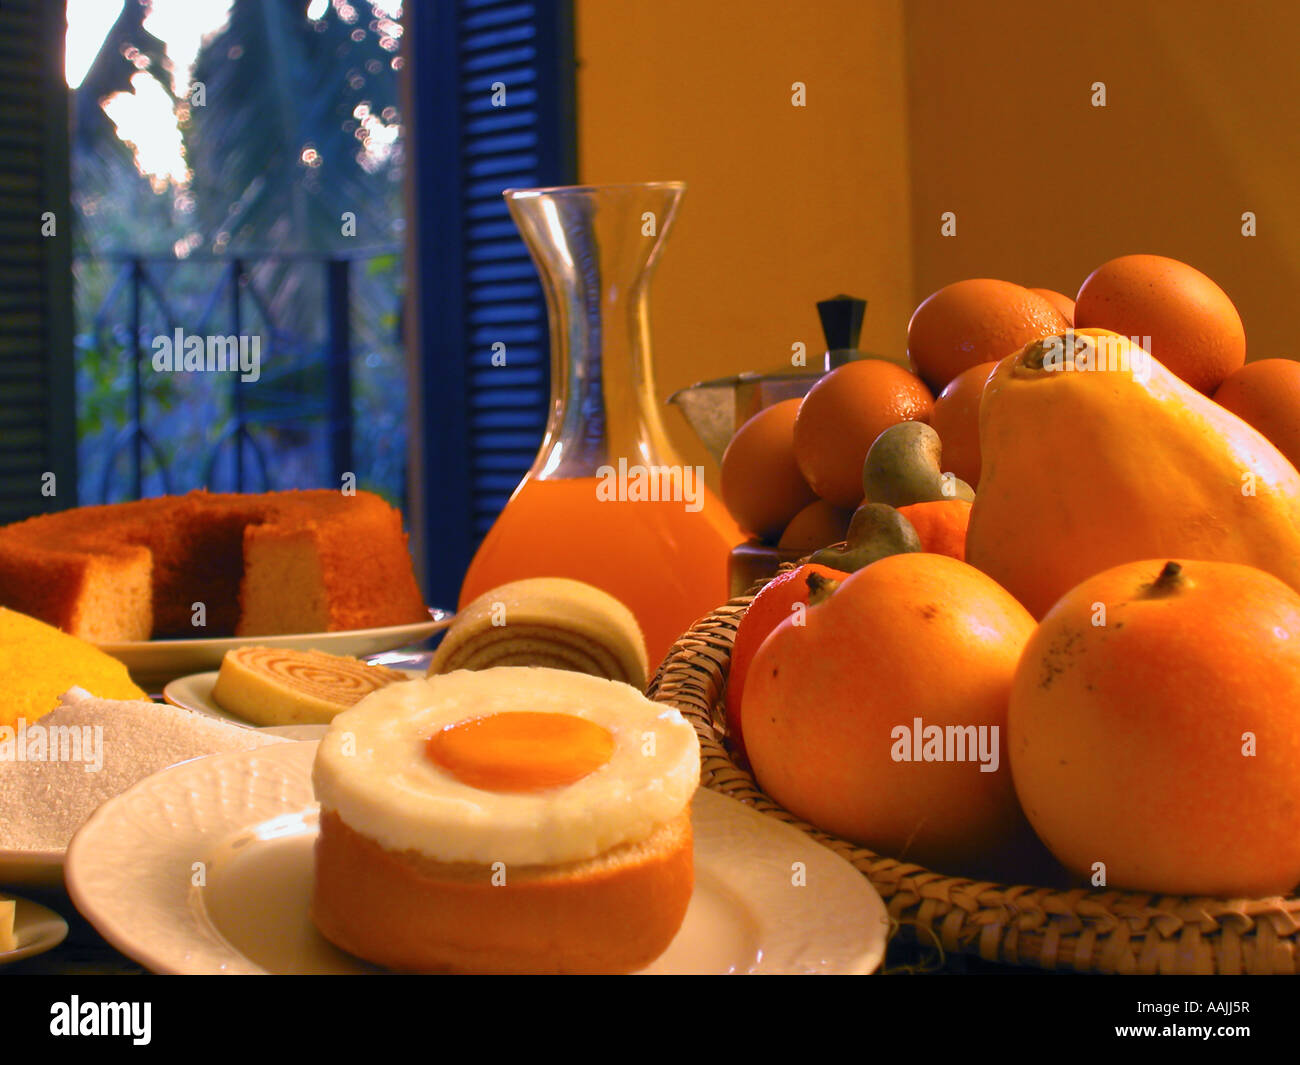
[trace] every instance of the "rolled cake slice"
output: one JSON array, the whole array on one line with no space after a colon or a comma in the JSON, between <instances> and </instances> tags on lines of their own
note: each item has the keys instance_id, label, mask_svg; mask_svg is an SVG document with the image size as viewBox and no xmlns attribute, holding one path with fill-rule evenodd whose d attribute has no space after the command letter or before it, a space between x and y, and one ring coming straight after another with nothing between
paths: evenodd
<instances>
[{"instance_id":1,"label":"rolled cake slice","mask_svg":"<svg viewBox=\"0 0 1300 1065\"><path fill-rule=\"evenodd\" d=\"M223 709L261 726L325 724L367 695L394 682L409 680L409 676L399 671L317 651L300 651L252 646L231 650L224 655L212 697Z\"/></svg>"},{"instance_id":2,"label":"rolled cake slice","mask_svg":"<svg viewBox=\"0 0 1300 1065\"><path fill-rule=\"evenodd\" d=\"M582 581L550 577L526 579L502 585L480 596L459 613L435 653L428 671L430 676L461 670L480 670L502 666L539 666L572 671L623 682L644 691L649 664L643 636L633 613L615 597Z\"/></svg>"}]
</instances>

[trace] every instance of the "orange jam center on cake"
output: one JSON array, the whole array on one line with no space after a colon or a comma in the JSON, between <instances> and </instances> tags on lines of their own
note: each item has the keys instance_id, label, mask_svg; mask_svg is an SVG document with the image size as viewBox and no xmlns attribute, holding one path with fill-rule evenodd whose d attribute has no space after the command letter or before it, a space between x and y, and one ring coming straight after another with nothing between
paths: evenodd
<instances>
[{"instance_id":1,"label":"orange jam center on cake","mask_svg":"<svg viewBox=\"0 0 1300 1065\"><path fill-rule=\"evenodd\" d=\"M586 719L560 713L522 711L501 713L469 719L441 729L427 740L426 754L434 763L468 786L495 792L533 792L572 784L609 762L615 746L611 731Z\"/></svg>"}]
</instances>

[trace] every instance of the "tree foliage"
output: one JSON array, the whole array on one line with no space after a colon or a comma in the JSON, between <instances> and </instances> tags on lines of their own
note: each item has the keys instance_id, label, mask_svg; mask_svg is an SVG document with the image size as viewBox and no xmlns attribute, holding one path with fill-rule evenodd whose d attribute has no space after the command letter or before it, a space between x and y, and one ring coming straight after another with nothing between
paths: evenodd
<instances>
[{"instance_id":1,"label":"tree foliage","mask_svg":"<svg viewBox=\"0 0 1300 1065\"><path fill-rule=\"evenodd\" d=\"M190 92L178 101L172 94L172 73L163 42L144 29L145 0L127 0L74 99L73 142L79 205L83 210L81 248L116 249L124 238L131 250L166 250L195 233L191 247L219 253L253 250L329 252L394 241L401 212L401 142L388 153L365 150L368 138L399 122L395 40L380 27L393 25L375 16L365 20L366 0L336 5L315 21L307 18L301 0L233 0L227 24L203 44L193 68ZM131 78L142 73L154 78L173 101L192 178L187 188L171 187L162 195L136 170L131 150L119 139L101 104L107 97L132 90ZM355 218L354 226L344 226L345 211Z\"/></svg>"},{"instance_id":2,"label":"tree foliage","mask_svg":"<svg viewBox=\"0 0 1300 1065\"><path fill-rule=\"evenodd\" d=\"M365 112L397 120L398 93L392 53L381 46L382 36L358 17L349 23L334 9L315 23L304 17L302 4L279 0L234 0L227 26L200 53L192 76L203 88L206 105L188 107L189 121L183 126L192 170L196 221L206 245L220 251L246 244L324 251L393 239L391 219L400 214L395 168L390 164L371 171L361 164ZM344 211L357 215L356 239L342 235Z\"/></svg>"},{"instance_id":3,"label":"tree foliage","mask_svg":"<svg viewBox=\"0 0 1300 1065\"><path fill-rule=\"evenodd\" d=\"M397 29L360 0L338 0L317 21L306 18L306 0L234 0L227 24L203 43L191 74L191 90L177 100L163 43L145 29L145 0L128 0L74 98L73 195L77 218L77 281L79 426L87 499L97 500L110 446L126 425L133 370L127 293L120 268L104 260L107 252L182 258L146 266L154 286L143 307L141 331L145 341L179 326L191 331L232 332L225 262L239 255L248 272L241 329L263 334L264 379L245 391L244 406L258 439L276 454L280 488L321 482L322 471L325 320L324 258L378 251L352 268L353 385L358 471L363 483L399 499L404 475L404 364L396 333L400 305L401 257L385 250L399 240L402 216L400 140L389 153L367 152L365 138L397 123ZM172 491L200 485L208 458L230 423L229 384L152 375L146 381L146 424L168 452ZM140 74L156 79L173 102L191 178L182 185L150 183L101 106ZM121 456L114 465L112 497L121 498ZM152 473L145 493L164 487Z\"/></svg>"}]
</instances>

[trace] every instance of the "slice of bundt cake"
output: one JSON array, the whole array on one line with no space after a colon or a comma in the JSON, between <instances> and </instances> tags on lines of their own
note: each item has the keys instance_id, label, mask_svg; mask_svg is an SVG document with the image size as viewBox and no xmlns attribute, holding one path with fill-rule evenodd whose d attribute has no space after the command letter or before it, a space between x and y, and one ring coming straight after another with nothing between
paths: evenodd
<instances>
[{"instance_id":1,"label":"slice of bundt cake","mask_svg":"<svg viewBox=\"0 0 1300 1065\"><path fill-rule=\"evenodd\" d=\"M236 629L238 636L265 635L283 632L333 631L404 624L428 619L429 615L415 582L400 513L373 494L301 493L283 500L265 521L245 525L243 537L244 568L241 589L241 616Z\"/></svg>"}]
</instances>

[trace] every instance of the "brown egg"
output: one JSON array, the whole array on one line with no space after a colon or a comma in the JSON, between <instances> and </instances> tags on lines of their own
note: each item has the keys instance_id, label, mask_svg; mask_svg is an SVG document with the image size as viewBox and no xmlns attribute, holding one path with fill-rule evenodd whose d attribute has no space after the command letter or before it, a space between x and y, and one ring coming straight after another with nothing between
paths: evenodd
<instances>
[{"instance_id":1,"label":"brown egg","mask_svg":"<svg viewBox=\"0 0 1300 1065\"><path fill-rule=\"evenodd\" d=\"M721 467L721 496L730 514L743 529L761 539L774 541L794 516L817 498L795 462L793 446L794 423L802 400L794 398L767 407L746 421L734 435L723 456Z\"/></svg>"},{"instance_id":2,"label":"brown egg","mask_svg":"<svg viewBox=\"0 0 1300 1065\"><path fill-rule=\"evenodd\" d=\"M853 508L841 508L819 499L801 510L789 523L782 534L778 546L784 550L797 550L809 553L844 540L853 514Z\"/></svg>"},{"instance_id":3,"label":"brown egg","mask_svg":"<svg viewBox=\"0 0 1300 1065\"><path fill-rule=\"evenodd\" d=\"M1076 298L1075 325L1080 328L1096 327L1114 331L1147 349L1154 359L1204 394L1212 395L1228 375L1245 365L1246 339L1240 316L1228 296L1213 280L1187 264L1163 256L1140 254L1119 257L1102 265L1085 280Z\"/></svg>"}]
</instances>

